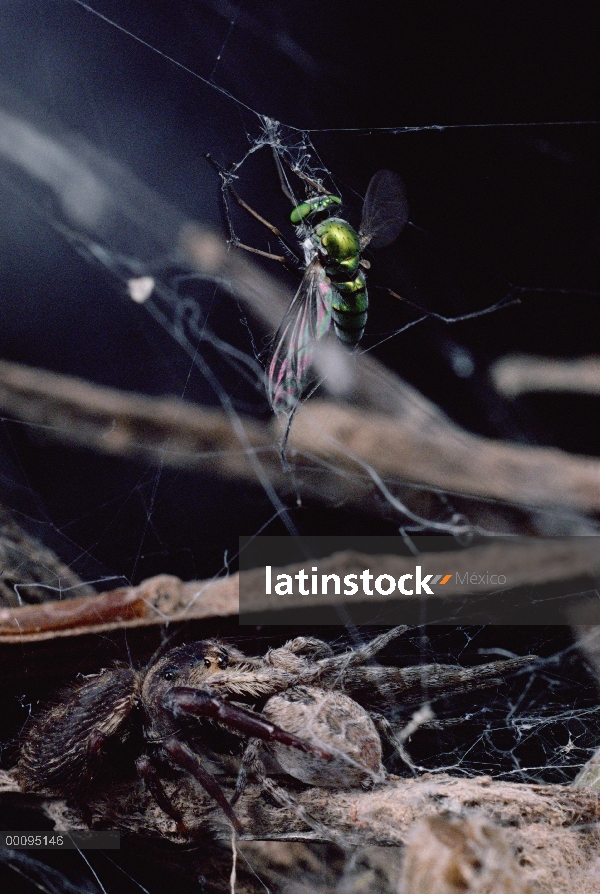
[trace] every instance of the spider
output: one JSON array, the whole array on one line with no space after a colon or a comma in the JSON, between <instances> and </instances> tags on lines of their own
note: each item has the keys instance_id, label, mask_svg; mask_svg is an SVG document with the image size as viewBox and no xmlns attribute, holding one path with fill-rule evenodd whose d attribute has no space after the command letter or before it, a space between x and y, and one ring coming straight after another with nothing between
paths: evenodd
<instances>
[{"instance_id":1,"label":"spider","mask_svg":"<svg viewBox=\"0 0 600 894\"><path fill-rule=\"evenodd\" d=\"M201 641L173 649L140 672L121 665L105 670L64 692L61 700L32 724L22 745L15 776L29 790L50 792L82 803L102 765L117 744L124 744L141 728L144 752L136 761L136 768L159 806L181 826L183 818L169 800L161 782L160 771L165 763L180 768L195 777L220 806L236 829L241 832L239 823L219 784L206 769L195 749L185 740L191 718L208 718L243 735L275 740L294 748L311 752L323 762L331 758L329 752L288 733L257 713L215 697L210 690L210 676L228 668L231 653L219 642Z\"/></svg>"},{"instance_id":2,"label":"spider","mask_svg":"<svg viewBox=\"0 0 600 894\"><path fill-rule=\"evenodd\" d=\"M197 642L173 648L138 671L123 665L105 669L63 692L57 703L33 720L23 739L15 774L24 790L54 794L84 806L93 786L121 771L128 755L158 806L187 833L183 818L166 793L161 777L174 770L192 775L221 808L236 830L243 830L218 781L207 770L201 757L215 758L214 741L220 732L249 739L239 770L233 801L242 794L250 771L272 792L265 775L268 767L310 785L339 788L369 785L385 780L379 729L394 738L386 719L360 705L355 698L364 698L371 706L376 696L422 688L424 667L400 669L367 664L371 658L408 628L397 626L358 648L336 654L325 642L309 637L298 637L260 657L247 657L238 649L215 640ZM531 657L493 663L469 670L435 665L438 689L442 678L456 690L497 684L503 671L522 667Z\"/></svg>"}]
</instances>

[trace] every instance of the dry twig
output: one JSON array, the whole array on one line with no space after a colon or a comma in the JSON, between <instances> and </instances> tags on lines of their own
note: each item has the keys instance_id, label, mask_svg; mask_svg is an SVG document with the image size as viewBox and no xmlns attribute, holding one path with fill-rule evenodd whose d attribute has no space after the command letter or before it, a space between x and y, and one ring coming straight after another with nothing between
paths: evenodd
<instances>
[{"instance_id":1,"label":"dry twig","mask_svg":"<svg viewBox=\"0 0 600 894\"><path fill-rule=\"evenodd\" d=\"M594 894L597 890L596 860L600 806L596 792L560 786L530 785L495 781L488 777L465 779L427 773L419 779L389 781L371 792L325 790L312 787L295 793L294 797L318 822L342 836L348 848L376 845L391 847L405 844L417 822L445 811L462 817L476 814L504 827L509 845L518 850L524 882L533 884L537 894L571 894L575 887L579 894ZM210 802L192 783L186 784L165 782L168 794L182 814L193 837L185 837L153 801L150 795L138 785L121 785L101 799L92 800L87 807L92 826L95 822L138 835L190 845L196 836L203 838L208 830L224 841L229 841L231 833ZM317 834L305 826L294 809L270 805L257 786L250 786L237 808L246 832L245 840L314 841ZM89 827L77 810L61 801L27 795L30 804L35 801L60 831ZM0 772L0 792L19 803L18 787L9 774Z\"/></svg>"},{"instance_id":2,"label":"dry twig","mask_svg":"<svg viewBox=\"0 0 600 894\"><path fill-rule=\"evenodd\" d=\"M591 357L568 360L563 360L523 355L512 355L500 359L490 368L490 374L497 391L510 398L514 398L524 393L545 391L558 392L562 391L589 394L600 394L600 358Z\"/></svg>"},{"instance_id":3,"label":"dry twig","mask_svg":"<svg viewBox=\"0 0 600 894\"><path fill-rule=\"evenodd\" d=\"M154 398L120 392L70 377L0 361L0 408L16 417L43 428L46 434L100 451L178 467L202 468L231 477L256 480L254 457L257 452L270 479L282 490L299 487L315 498L360 502L374 488L374 476L418 482L446 491L492 498L526 506L574 508L587 513L600 511L600 462L595 459L571 456L557 449L528 447L489 440L461 430L416 391L365 357L360 358L362 388L370 399L387 395L389 412L360 409L312 400L300 409L290 437L290 447L295 453L296 476L292 483L282 469L278 453L280 432L275 422L265 426L251 419L237 419L244 438L224 412L199 407L174 398Z\"/></svg>"},{"instance_id":4,"label":"dry twig","mask_svg":"<svg viewBox=\"0 0 600 894\"><path fill-rule=\"evenodd\" d=\"M230 617L240 614L240 586L242 586L242 609L248 613L264 610L279 610L337 603L341 597L316 594L268 595L265 591L265 570L260 568L218 579L184 582L173 576L161 575L149 579L135 587L126 587L94 596L59 600L11 609L0 609L0 641L21 643L123 628L163 624L212 617ZM536 539L472 547L452 554L424 553L418 558L424 575L446 573L451 561L453 577L445 586L444 595L451 605L452 598L467 593L486 593L503 590L484 576L489 569L497 569L507 576L507 586L513 587L597 576L600 562L598 539L581 537L560 541ZM395 556L376 556L345 550L320 561L319 567L322 574L358 574L370 567L396 578L414 571L415 557ZM344 596L345 603L383 600L375 591L371 598L359 590L354 596ZM278 573L295 574L302 566L295 564L272 569L273 581Z\"/></svg>"},{"instance_id":5,"label":"dry twig","mask_svg":"<svg viewBox=\"0 0 600 894\"><path fill-rule=\"evenodd\" d=\"M84 597L92 596L95 592L92 586L85 583L49 549L38 540L25 532L5 507L0 506L0 606L17 607L27 603L37 603L52 598L57 594L69 593Z\"/></svg>"}]
</instances>

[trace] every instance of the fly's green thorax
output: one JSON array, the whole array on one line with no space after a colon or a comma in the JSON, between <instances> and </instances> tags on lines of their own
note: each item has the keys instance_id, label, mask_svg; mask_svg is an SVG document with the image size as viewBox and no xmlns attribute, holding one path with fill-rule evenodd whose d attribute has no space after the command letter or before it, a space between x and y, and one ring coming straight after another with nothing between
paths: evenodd
<instances>
[{"instance_id":1,"label":"fly's green thorax","mask_svg":"<svg viewBox=\"0 0 600 894\"><path fill-rule=\"evenodd\" d=\"M360 241L357 233L347 222L339 218L331 217L316 226L314 233L315 242L326 254L324 265L327 272L334 279L340 278L347 280L354 276L358 268L360 260Z\"/></svg>"},{"instance_id":2,"label":"fly's green thorax","mask_svg":"<svg viewBox=\"0 0 600 894\"><path fill-rule=\"evenodd\" d=\"M310 237L322 260L323 267L331 282L331 308L336 335L344 343L354 347L360 340L366 324L368 305L365 275L359 267L361 246L358 234L348 222L332 215L342 201L333 195L313 197L295 208L291 214L291 221L296 224L305 223L312 227Z\"/></svg>"}]
</instances>

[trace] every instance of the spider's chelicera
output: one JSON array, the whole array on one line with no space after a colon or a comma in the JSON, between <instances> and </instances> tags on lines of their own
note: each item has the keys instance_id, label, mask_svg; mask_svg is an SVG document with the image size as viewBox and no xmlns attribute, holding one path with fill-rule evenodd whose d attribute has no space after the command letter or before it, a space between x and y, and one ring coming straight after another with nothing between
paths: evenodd
<instances>
[{"instance_id":1,"label":"spider's chelicera","mask_svg":"<svg viewBox=\"0 0 600 894\"><path fill-rule=\"evenodd\" d=\"M130 759L159 807L186 832L182 815L169 798L161 780L167 774L190 773L221 808L237 830L241 826L219 783L205 766L205 760L216 761L232 748L214 746L220 735L230 740L232 733L248 741L241 760L232 803L243 793L250 772L271 790L275 787L266 781L266 771L285 773L308 785L338 788L372 785L385 779L379 730L395 742L388 720L372 710L373 705L394 693L408 697L411 690L422 689L424 676L429 677L430 691L451 684L456 691L495 685L503 672L521 667L529 659L513 659L468 669L438 665L409 668L382 667L369 661L406 627L391 629L360 647L336 655L326 643L310 637L299 637L259 657L251 657L218 641L202 641L174 648L139 671L123 665L104 670L64 692L57 703L32 721L23 738L15 774L24 791L50 793L84 806L92 788L123 773L124 766ZM356 699L362 699L370 708L362 707Z\"/></svg>"}]
</instances>

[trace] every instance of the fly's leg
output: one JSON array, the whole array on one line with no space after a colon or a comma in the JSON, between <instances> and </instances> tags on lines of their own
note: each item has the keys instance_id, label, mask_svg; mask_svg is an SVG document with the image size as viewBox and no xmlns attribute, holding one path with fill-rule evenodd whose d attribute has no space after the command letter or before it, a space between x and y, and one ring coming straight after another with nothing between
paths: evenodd
<instances>
[{"instance_id":1,"label":"fly's leg","mask_svg":"<svg viewBox=\"0 0 600 894\"><path fill-rule=\"evenodd\" d=\"M293 194L287 180L282 164L281 159L274 146L271 146L278 174L282 191L287 198L288 198L294 207L300 204L298 200ZM295 168L286 160L286 163L292 172L309 186L313 191L325 195L329 195L328 190L317 181L309 177L303 172Z\"/></svg>"},{"instance_id":2,"label":"fly's leg","mask_svg":"<svg viewBox=\"0 0 600 894\"><path fill-rule=\"evenodd\" d=\"M228 227L230 244L237 248L280 262L290 269L301 269L301 265L295 253L277 227L269 222L244 201L231 184L230 179L231 175L223 168L207 153L205 157L212 163L221 176L225 215ZM272 233L278 240L285 250L286 255L279 255L261 250L243 243L238 238L233 226L227 195L229 192L239 205Z\"/></svg>"},{"instance_id":3,"label":"fly's leg","mask_svg":"<svg viewBox=\"0 0 600 894\"><path fill-rule=\"evenodd\" d=\"M294 196L288 183L279 155L272 145L272 152L280 183L281 189L284 194L294 207L299 204L297 200Z\"/></svg>"},{"instance_id":4,"label":"fly's leg","mask_svg":"<svg viewBox=\"0 0 600 894\"><path fill-rule=\"evenodd\" d=\"M264 226L272 232L278 239L282 239L283 237L280 230L264 218L242 199L234 188L228 183L227 188L241 207L249 213Z\"/></svg>"},{"instance_id":5,"label":"fly's leg","mask_svg":"<svg viewBox=\"0 0 600 894\"><path fill-rule=\"evenodd\" d=\"M289 263L284 255L278 255L258 249L240 242L233 229L228 207L226 206L226 214L230 236L230 242L236 247L285 264ZM281 233L277 228L264 218L242 199L230 183L226 183L225 187L231 194L239 205L274 234L279 241L283 243L283 237Z\"/></svg>"}]
</instances>

